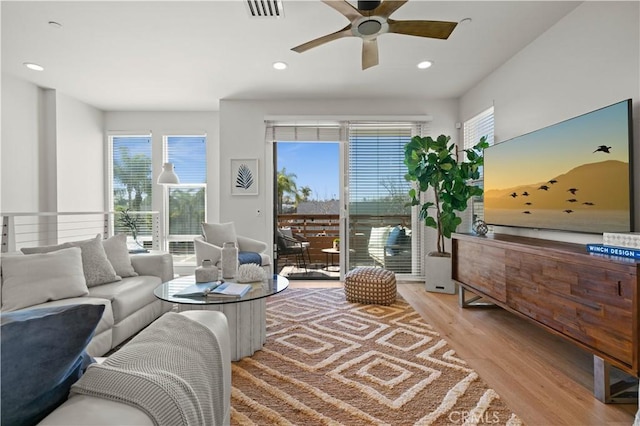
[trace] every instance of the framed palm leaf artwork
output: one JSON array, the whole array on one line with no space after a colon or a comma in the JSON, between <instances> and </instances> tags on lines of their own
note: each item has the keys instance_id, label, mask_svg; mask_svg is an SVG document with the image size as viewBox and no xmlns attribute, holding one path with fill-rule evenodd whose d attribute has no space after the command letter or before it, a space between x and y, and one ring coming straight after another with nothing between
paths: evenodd
<instances>
[{"instance_id":1,"label":"framed palm leaf artwork","mask_svg":"<svg viewBox=\"0 0 640 426\"><path fill-rule=\"evenodd\" d=\"M231 195L258 195L258 159L231 159Z\"/></svg>"}]
</instances>

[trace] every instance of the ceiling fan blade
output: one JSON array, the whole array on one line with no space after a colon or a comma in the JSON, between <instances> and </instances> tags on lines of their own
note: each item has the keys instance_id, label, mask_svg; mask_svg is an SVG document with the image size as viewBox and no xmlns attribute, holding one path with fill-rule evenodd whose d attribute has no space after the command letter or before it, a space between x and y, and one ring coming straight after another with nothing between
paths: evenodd
<instances>
[{"instance_id":1,"label":"ceiling fan blade","mask_svg":"<svg viewBox=\"0 0 640 426\"><path fill-rule=\"evenodd\" d=\"M331 7L346 17L350 21L352 21L363 16L358 9L357 9L345 0L322 0L323 2Z\"/></svg>"},{"instance_id":2,"label":"ceiling fan blade","mask_svg":"<svg viewBox=\"0 0 640 426\"><path fill-rule=\"evenodd\" d=\"M441 39L447 39L456 27L457 22L439 21L410 20L404 21L395 21L391 19L388 19L389 28L387 32L393 33Z\"/></svg>"},{"instance_id":3,"label":"ceiling fan blade","mask_svg":"<svg viewBox=\"0 0 640 426\"><path fill-rule=\"evenodd\" d=\"M387 18L399 8L409 0L385 0L373 11L373 15L382 17Z\"/></svg>"},{"instance_id":4,"label":"ceiling fan blade","mask_svg":"<svg viewBox=\"0 0 640 426\"><path fill-rule=\"evenodd\" d=\"M337 39L354 35L351 31L351 26L350 24L340 30L335 32L315 39L295 47L290 50L292 50L301 53L313 48Z\"/></svg>"},{"instance_id":5,"label":"ceiling fan blade","mask_svg":"<svg viewBox=\"0 0 640 426\"><path fill-rule=\"evenodd\" d=\"M369 40L363 39L362 62L362 69L364 70L379 64L378 52L377 39L373 39Z\"/></svg>"}]
</instances>

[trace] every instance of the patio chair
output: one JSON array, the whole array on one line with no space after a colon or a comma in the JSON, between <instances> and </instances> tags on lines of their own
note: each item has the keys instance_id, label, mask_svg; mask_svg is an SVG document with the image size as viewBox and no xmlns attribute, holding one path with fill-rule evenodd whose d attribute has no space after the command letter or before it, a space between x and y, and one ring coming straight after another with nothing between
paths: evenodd
<instances>
[{"instance_id":1,"label":"patio chair","mask_svg":"<svg viewBox=\"0 0 640 426\"><path fill-rule=\"evenodd\" d=\"M309 243L300 240L291 235L286 235L290 230L279 230L277 232L277 250L278 258L284 257L292 255L295 256L296 262L296 267L304 269L307 273L307 263L305 258L305 254L310 261L310 259L308 251Z\"/></svg>"}]
</instances>

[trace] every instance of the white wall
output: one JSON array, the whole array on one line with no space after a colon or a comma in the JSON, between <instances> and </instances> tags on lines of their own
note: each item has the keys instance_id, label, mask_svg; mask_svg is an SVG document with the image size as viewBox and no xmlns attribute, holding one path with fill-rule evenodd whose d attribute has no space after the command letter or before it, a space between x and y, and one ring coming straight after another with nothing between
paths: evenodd
<instances>
[{"instance_id":1,"label":"white wall","mask_svg":"<svg viewBox=\"0 0 640 426\"><path fill-rule=\"evenodd\" d=\"M103 126L102 111L61 94L52 89L43 89L25 81L2 73L2 152L1 164L2 184L0 191L3 212L76 211L103 210L104 189L101 166L103 162Z\"/></svg>"},{"instance_id":2,"label":"white wall","mask_svg":"<svg viewBox=\"0 0 640 426\"><path fill-rule=\"evenodd\" d=\"M461 122L494 104L496 141L502 141L629 98L633 99L634 132L635 196L635 228L640 231L640 179L640 2L585 2L573 11L462 97L460 103ZM508 232L537 237L585 243L597 242L598 236L573 233L567 233L506 228L496 228L496 232Z\"/></svg>"},{"instance_id":3,"label":"white wall","mask_svg":"<svg viewBox=\"0 0 640 426\"><path fill-rule=\"evenodd\" d=\"M2 117L0 171L2 175L0 193L2 212L37 211L39 207L39 175L40 169L38 165L39 139L39 128L37 124L40 116L39 103L40 90L34 85L2 73ZM14 184L19 181L19 185Z\"/></svg>"},{"instance_id":4,"label":"white wall","mask_svg":"<svg viewBox=\"0 0 640 426\"><path fill-rule=\"evenodd\" d=\"M104 203L104 195L105 189L102 183L104 174L103 166L104 162L103 112L73 98L57 93L56 99L57 161L57 211L104 211L110 209Z\"/></svg>"},{"instance_id":5,"label":"white wall","mask_svg":"<svg viewBox=\"0 0 640 426\"><path fill-rule=\"evenodd\" d=\"M208 184L207 203L207 215L210 221L218 221L219 213L219 184L218 180L219 136L218 112L105 112L105 137L111 132L121 133L126 132L151 132L152 136L153 164L153 179L154 183L162 170L163 146L163 136L180 135L207 134L207 161L208 167L207 180ZM163 186L155 184L152 193L154 210L162 211L163 195ZM179 177L180 171L175 170Z\"/></svg>"},{"instance_id":6,"label":"white wall","mask_svg":"<svg viewBox=\"0 0 640 426\"><path fill-rule=\"evenodd\" d=\"M260 101L222 100L220 104L220 222L235 221L238 233L267 242L272 241L273 217L273 164L272 145L265 142L265 118L277 116L312 116L318 118L329 117L364 116L398 118L413 116L430 116L434 119L431 123L432 133L436 134L445 133L456 139L459 133L455 127L458 115L456 100L436 100L428 101L378 99L380 100L316 100ZM259 196L231 196L230 158L259 158ZM258 209L263 213L258 216Z\"/></svg>"}]
</instances>

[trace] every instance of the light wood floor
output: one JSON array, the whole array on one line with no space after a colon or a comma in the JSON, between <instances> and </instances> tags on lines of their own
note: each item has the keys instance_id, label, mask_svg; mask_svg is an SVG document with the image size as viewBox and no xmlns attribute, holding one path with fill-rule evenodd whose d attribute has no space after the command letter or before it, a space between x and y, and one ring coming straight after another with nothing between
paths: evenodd
<instances>
[{"instance_id":1,"label":"light wood floor","mask_svg":"<svg viewBox=\"0 0 640 426\"><path fill-rule=\"evenodd\" d=\"M532 426L563 425L580 426L631 425L638 407L631 404L603 404L593 397L592 355L532 324L504 310L497 308L481 308L463 309L458 306L457 296L426 292L422 283L398 283L398 293L409 303L448 341L450 345L508 405L526 424ZM289 286L298 288L321 287L340 287L343 283L335 281L292 281Z\"/></svg>"}]
</instances>

